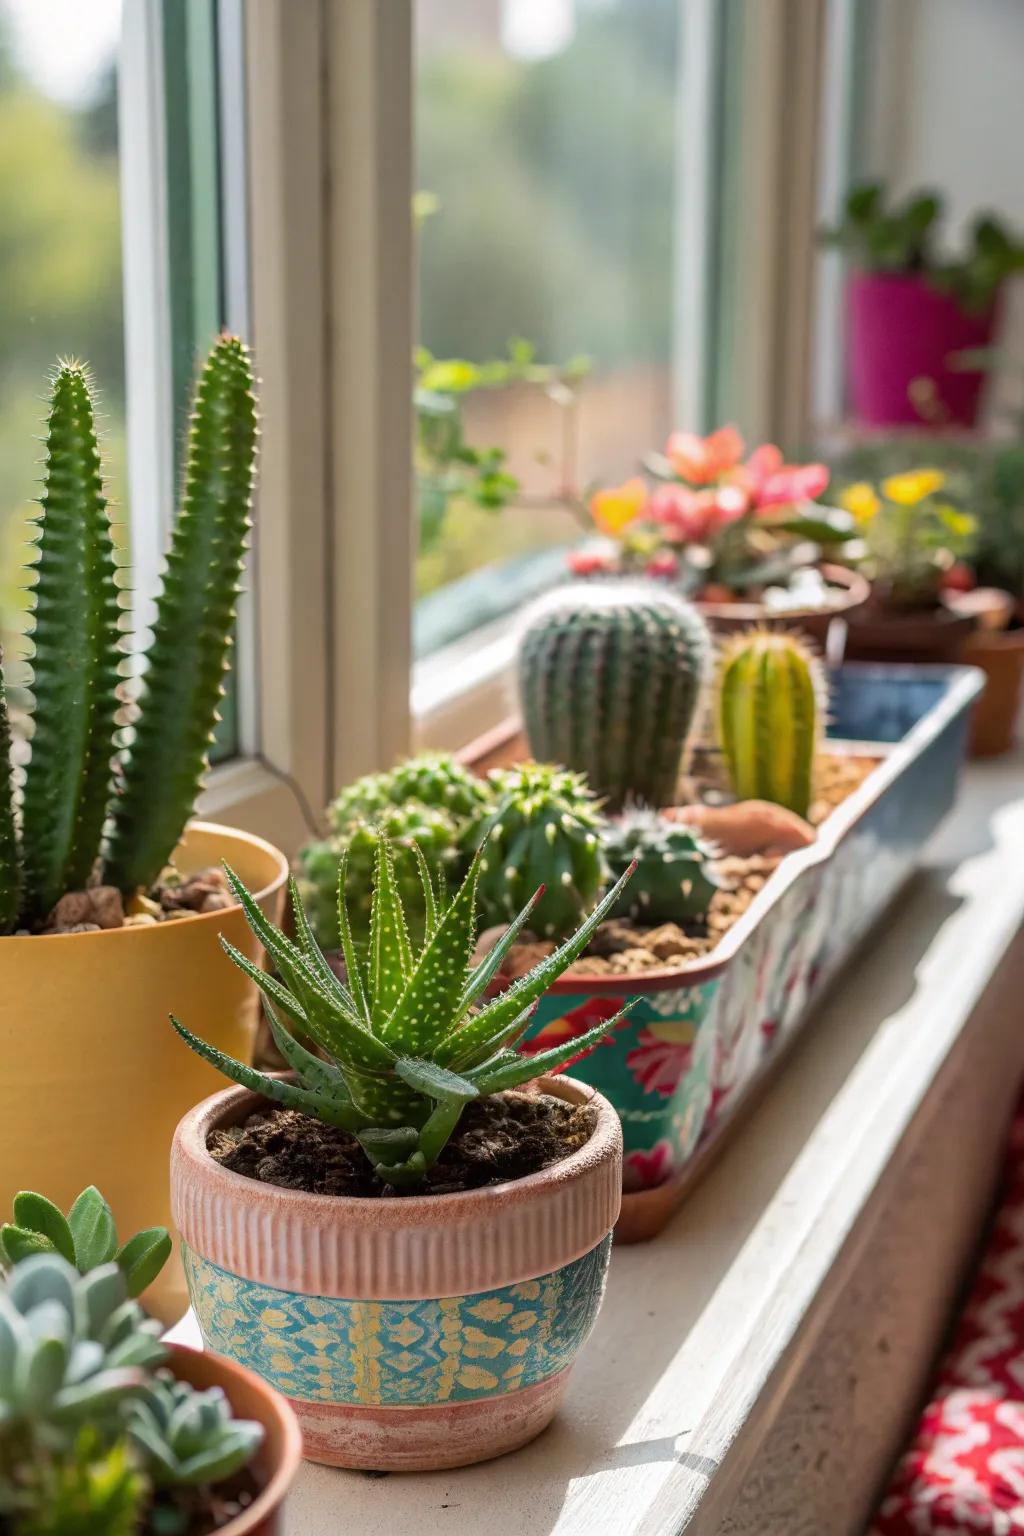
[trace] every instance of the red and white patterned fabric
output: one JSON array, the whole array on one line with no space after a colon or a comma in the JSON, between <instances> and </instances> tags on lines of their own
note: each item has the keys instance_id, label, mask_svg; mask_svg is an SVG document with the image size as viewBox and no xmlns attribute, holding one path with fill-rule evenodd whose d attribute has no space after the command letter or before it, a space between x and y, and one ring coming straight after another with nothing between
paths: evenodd
<instances>
[{"instance_id":1,"label":"red and white patterned fabric","mask_svg":"<svg viewBox=\"0 0 1024 1536\"><path fill-rule=\"evenodd\" d=\"M930 1402L922 1415L914 1441L899 1464L870 1536L1013 1536L1024 1531L1024 1103L1012 1128L1003 1196L986 1251Z\"/></svg>"}]
</instances>

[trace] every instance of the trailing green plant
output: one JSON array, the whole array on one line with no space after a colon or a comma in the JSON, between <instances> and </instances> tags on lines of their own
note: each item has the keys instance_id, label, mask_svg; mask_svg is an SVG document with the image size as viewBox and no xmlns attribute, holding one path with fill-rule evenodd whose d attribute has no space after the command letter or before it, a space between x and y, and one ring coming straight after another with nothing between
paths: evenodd
<instances>
[{"instance_id":1,"label":"trailing green plant","mask_svg":"<svg viewBox=\"0 0 1024 1536\"><path fill-rule=\"evenodd\" d=\"M671 805L710 666L711 648L708 629L696 608L674 593L650 583L575 583L542 600L528 620L519 649L518 680L525 728L532 754L540 760L558 762L585 774L592 790L616 810L632 798L654 806Z\"/></svg>"},{"instance_id":2,"label":"trailing green plant","mask_svg":"<svg viewBox=\"0 0 1024 1536\"><path fill-rule=\"evenodd\" d=\"M632 807L605 825L601 838L612 876L617 878L635 859L636 872L611 916L645 924L683 921L705 915L720 884L712 868L713 851L691 828L668 819L647 807Z\"/></svg>"},{"instance_id":3,"label":"trailing green plant","mask_svg":"<svg viewBox=\"0 0 1024 1536\"><path fill-rule=\"evenodd\" d=\"M77 1197L66 1217L48 1198L31 1191L18 1192L13 1201L13 1221L0 1226L0 1264L10 1268L37 1253L57 1253L84 1274L101 1265L115 1262L123 1273L129 1296L137 1297L152 1283L171 1254L171 1238L167 1229L160 1226L144 1229L120 1245L112 1210L96 1186L89 1186Z\"/></svg>"},{"instance_id":4,"label":"trailing green plant","mask_svg":"<svg viewBox=\"0 0 1024 1536\"><path fill-rule=\"evenodd\" d=\"M516 1087L538 1075L555 1070L594 1045L617 1021L606 1021L579 1038L527 1058L514 1051L542 994L585 948L598 924L620 897L629 871L570 938L501 994L487 1001L486 992L540 897L536 894L484 958L474 965L477 889L485 853L478 851L459 890L448 903L434 887L424 859L419 864L426 923L422 947L412 944L396 884L390 845L382 838L377 846L369 952L361 955L354 944L344 896L345 868L339 876L338 903L347 985L329 967L312 933L295 882L290 883L295 941L271 924L232 870L227 874L251 926L276 967L278 977L266 973L223 938L226 953L261 989L274 1041L296 1077L293 1081L263 1073L217 1051L172 1017L173 1026L190 1047L234 1081L277 1103L353 1133L382 1182L392 1186L417 1185L442 1152L468 1103ZM284 1019L324 1053L315 1055L287 1030Z\"/></svg>"},{"instance_id":5,"label":"trailing green plant","mask_svg":"<svg viewBox=\"0 0 1024 1536\"><path fill-rule=\"evenodd\" d=\"M52 381L32 602L33 740L19 809L9 779L9 737L0 671L0 931L40 927L64 892L83 887L102 858L105 881L129 893L154 884L180 837L205 771L228 659L248 528L256 443L256 414L249 354L238 338L219 337L200 376L191 420L182 509L174 528L134 723L125 735L120 726L121 613L118 575L102 478L89 371L75 362L60 363Z\"/></svg>"},{"instance_id":6,"label":"trailing green plant","mask_svg":"<svg viewBox=\"0 0 1024 1536\"><path fill-rule=\"evenodd\" d=\"M483 845L478 892L481 927L511 921L538 887L545 888L531 918L531 927L546 938L563 939L595 907L607 879L607 867L601 845L599 803L582 775L556 766L531 762L509 769L494 769L488 777L492 802L469 827L465 838L472 849Z\"/></svg>"},{"instance_id":7,"label":"trailing green plant","mask_svg":"<svg viewBox=\"0 0 1024 1536\"><path fill-rule=\"evenodd\" d=\"M337 901L339 870L346 868L346 895L355 942L361 947L368 943L377 846L383 836L392 846L395 876L412 935L422 937L426 916L417 855L423 855L435 886L447 891L465 867L458 826L449 813L411 801L403 805L385 805L373 814L373 821L351 820L343 832L309 844L300 851L298 862L300 891L316 938L325 949L337 949L341 941Z\"/></svg>"},{"instance_id":8,"label":"trailing green plant","mask_svg":"<svg viewBox=\"0 0 1024 1536\"><path fill-rule=\"evenodd\" d=\"M720 744L732 788L739 800L759 799L779 804L806 818L810 807L815 757L823 724L826 689L821 663L795 635L756 629L733 637L722 653L717 682L717 721Z\"/></svg>"},{"instance_id":9,"label":"trailing green plant","mask_svg":"<svg viewBox=\"0 0 1024 1536\"><path fill-rule=\"evenodd\" d=\"M922 273L935 287L953 294L969 311L987 308L1003 280L1024 267L1024 244L992 214L980 214L972 224L966 249L956 259L939 254L935 239L944 213L943 197L934 192L913 193L899 204L887 203L886 188L880 181L856 184L848 193L838 226L820 231L821 242L842 250L856 266L866 270L895 273Z\"/></svg>"},{"instance_id":10,"label":"trailing green plant","mask_svg":"<svg viewBox=\"0 0 1024 1536\"><path fill-rule=\"evenodd\" d=\"M231 1421L223 1393L198 1391L161 1369L169 1353L160 1339L161 1323L148 1318L128 1292L128 1279L117 1263L104 1263L82 1275L58 1252L38 1252L13 1267L0 1294L0 1527L14 1536L132 1536L144 1530L158 1536L184 1536L189 1527L173 1491L220 1483L247 1463L262 1437L262 1427L247 1421Z\"/></svg>"},{"instance_id":11,"label":"trailing green plant","mask_svg":"<svg viewBox=\"0 0 1024 1536\"><path fill-rule=\"evenodd\" d=\"M410 802L447 813L460 825L475 815L488 802L488 789L485 781L465 767L449 754L427 753L405 760L386 772L365 775L340 792L328 807L327 818L335 832L345 832L353 822L364 821L372 822L391 806L403 807Z\"/></svg>"}]
</instances>

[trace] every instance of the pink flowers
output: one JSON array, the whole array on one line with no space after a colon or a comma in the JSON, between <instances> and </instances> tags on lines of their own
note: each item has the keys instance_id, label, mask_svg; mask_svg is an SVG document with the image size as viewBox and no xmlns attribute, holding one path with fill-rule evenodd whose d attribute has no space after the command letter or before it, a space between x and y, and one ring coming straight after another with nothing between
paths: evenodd
<instances>
[{"instance_id":1,"label":"pink flowers","mask_svg":"<svg viewBox=\"0 0 1024 1536\"><path fill-rule=\"evenodd\" d=\"M715 483L738 465L744 450L744 441L734 425L726 425L704 438L691 433L676 431L670 435L665 448L665 455L677 477L684 482L700 486Z\"/></svg>"},{"instance_id":2,"label":"pink flowers","mask_svg":"<svg viewBox=\"0 0 1024 1536\"><path fill-rule=\"evenodd\" d=\"M722 528L744 516L750 508L749 496L741 486L727 484L712 490L695 491L681 484L665 483L655 490L648 504L648 517L661 527L664 537L673 543L708 543Z\"/></svg>"},{"instance_id":3,"label":"pink flowers","mask_svg":"<svg viewBox=\"0 0 1024 1536\"><path fill-rule=\"evenodd\" d=\"M826 465L819 463L786 466L780 449L771 444L764 444L753 451L743 469L752 501L758 509L814 499L823 493L829 482L830 474Z\"/></svg>"}]
</instances>

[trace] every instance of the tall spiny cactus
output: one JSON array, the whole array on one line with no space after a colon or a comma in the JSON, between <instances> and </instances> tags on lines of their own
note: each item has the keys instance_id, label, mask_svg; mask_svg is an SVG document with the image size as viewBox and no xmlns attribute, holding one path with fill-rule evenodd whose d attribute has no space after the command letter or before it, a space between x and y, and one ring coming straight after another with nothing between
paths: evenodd
<instances>
[{"instance_id":1,"label":"tall spiny cactus","mask_svg":"<svg viewBox=\"0 0 1024 1536\"><path fill-rule=\"evenodd\" d=\"M814 760L823 718L826 691L821 663L794 634L755 630L735 636L723 653L718 674L717 715L720 742L734 793L741 799L760 799L778 803L806 818L811 801Z\"/></svg>"},{"instance_id":2,"label":"tall spiny cactus","mask_svg":"<svg viewBox=\"0 0 1024 1536\"><path fill-rule=\"evenodd\" d=\"M524 632L519 655L519 686L526 732L533 757L584 772L593 791L615 810L632 798L656 807L671 804L709 665L710 641L706 626L695 608L673 593L650 584L615 582L606 584L581 583L564 588L540 602Z\"/></svg>"},{"instance_id":3,"label":"tall spiny cactus","mask_svg":"<svg viewBox=\"0 0 1024 1536\"><path fill-rule=\"evenodd\" d=\"M5 691L2 656L0 651L0 935L11 932L16 926L19 914L21 877L19 853L15 820L12 776L10 759L11 741Z\"/></svg>"},{"instance_id":4,"label":"tall spiny cactus","mask_svg":"<svg viewBox=\"0 0 1024 1536\"><path fill-rule=\"evenodd\" d=\"M190 428L183 504L172 537L134 732L124 765L107 857L106 878L126 891L153 883L171 855L203 779L233 641L232 633L249 527L257 438L256 409L249 352L239 339L225 335L218 340L200 377Z\"/></svg>"},{"instance_id":5,"label":"tall spiny cactus","mask_svg":"<svg viewBox=\"0 0 1024 1536\"><path fill-rule=\"evenodd\" d=\"M43 918L64 892L85 885L98 853L109 793L118 682L118 602L113 545L102 484L88 373L79 363L62 362L53 379L47 439L45 484L38 521L37 581L33 592L33 737L22 808L25 913L30 920Z\"/></svg>"}]
</instances>

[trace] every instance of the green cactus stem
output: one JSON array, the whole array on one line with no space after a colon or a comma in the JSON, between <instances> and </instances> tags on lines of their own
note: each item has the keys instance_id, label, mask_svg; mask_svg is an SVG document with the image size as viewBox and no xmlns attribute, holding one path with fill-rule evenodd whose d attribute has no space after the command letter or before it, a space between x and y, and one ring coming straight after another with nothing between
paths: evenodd
<instances>
[{"instance_id":1,"label":"green cactus stem","mask_svg":"<svg viewBox=\"0 0 1024 1536\"><path fill-rule=\"evenodd\" d=\"M734 794L741 800L760 799L779 804L806 818L811 804L814 764L824 713L826 691L821 663L796 636L787 633L756 630L735 636L725 650L720 663L717 688L717 719L720 743Z\"/></svg>"},{"instance_id":2,"label":"green cactus stem","mask_svg":"<svg viewBox=\"0 0 1024 1536\"><path fill-rule=\"evenodd\" d=\"M611 916L645 924L678 923L704 916L720 884L711 867L712 850L698 838L693 829L672 821L646 808L631 808L607 825L602 838L612 877L617 879L635 859L637 866L632 880Z\"/></svg>"},{"instance_id":3,"label":"green cactus stem","mask_svg":"<svg viewBox=\"0 0 1024 1536\"><path fill-rule=\"evenodd\" d=\"M403 806L410 802L445 812L461 824L477 814L488 802L489 795L486 783L448 754L423 754L401 762L388 772L366 775L341 791L328 808L328 820L336 831L343 832L353 823L359 821L376 821L389 806Z\"/></svg>"},{"instance_id":4,"label":"green cactus stem","mask_svg":"<svg viewBox=\"0 0 1024 1536\"><path fill-rule=\"evenodd\" d=\"M711 639L697 610L675 594L651 584L616 582L604 584L581 583L566 587L541 602L527 624L520 647L518 673L524 725L532 754L539 760L558 762L586 774L591 789L616 810L632 798L658 807L672 803L709 665Z\"/></svg>"},{"instance_id":5,"label":"green cactus stem","mask_svg":"<svg viewBox=\"0 0 1024 1536\"><path fill-rule=\"evenodd\" d=\"M599 804L580 775L549 765L529 763L510 770L494 770L489 776L495 807L482 813L466 834L470 846L482 848L478 892L480 927L511 921L540 886L546 888L531 917L531 927L544 937L563 938L595 907L608 874L599 836Z\"/></svg>"},{"instance_id":6,"label":"green cactus stem","mask_svg":"<svg viewBox=\"0 0 1024 1536\"><path fill-rule=\"evenodd\" d=\"M21 879L20 862L14 811L14 798L11 759L11 738L4 680L2 653L0 650L0 935L13 931L18 924Z\"/></svg>"},{"instance_id":7,"label":"green cactus stem","mask_svg":"<svg viewBox=\"0 0 1024 1536\"><path fill-rule=\"evenodd\" d=\"M118 703L119 609L113 545L102 481L88 375L82 365L62 362L52 381L46 448L45 484L38 521L37 579L33 594L33 736L22 804L24 907L28 920L41 921L66 891L85 885L98 855L107 805Z\"/></svg>"},{"instance_id":8,"label":"green cactus stem","mask_svg":"<svg viewBox=\"0 0 1024 1536\"><path fill-rule=\"evenodd\" d=\"M126 891L152 885L171 856L202 784L233 642L233 627L250 521L257 432L253 374L248 350L239 339L224 334L216 343L200 376L190 426L183 504L175 526L145 670L134 735L127 752L109 846L105 879Z\"/></svg>"}]
</instances>

